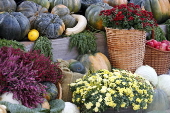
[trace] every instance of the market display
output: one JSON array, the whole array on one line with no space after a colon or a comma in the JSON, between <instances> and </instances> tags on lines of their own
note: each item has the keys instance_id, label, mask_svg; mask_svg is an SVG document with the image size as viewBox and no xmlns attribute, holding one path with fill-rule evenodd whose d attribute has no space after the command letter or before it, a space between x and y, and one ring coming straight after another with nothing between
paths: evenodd
<instances>
[{"instance_id":1,"label":"market display","mask_svg":"<svg viewBox=\"0 0 170 113\"><path fill-rule=\"evenodd\" d=\"M170 7L170 1L168 0L87 0L23 0L19 1L15 0L1 0L0 3L0 68L0 113L111 113L169 113L170 105L170 76L169 72L170 66L170 50L169 29L165 34L160 24L165 24L169 28L169 23L170 15L169 11ZM72 59L63 59L61 56L54 59L55 53L60 54L63 47L67 47L67 52L75 51L76 58ZM101 52L99 46L107 45ZM63 39L67 40L69 44L61 43ZM26 43L31 44L30 49L26 48ZM60 46L56 48L54 42L58 42ZM104 40L99 41L100 37ZM66 57L71 54L65 54ZM102 34L100 36L96 34Z\"/></svg>"}]
</instances>

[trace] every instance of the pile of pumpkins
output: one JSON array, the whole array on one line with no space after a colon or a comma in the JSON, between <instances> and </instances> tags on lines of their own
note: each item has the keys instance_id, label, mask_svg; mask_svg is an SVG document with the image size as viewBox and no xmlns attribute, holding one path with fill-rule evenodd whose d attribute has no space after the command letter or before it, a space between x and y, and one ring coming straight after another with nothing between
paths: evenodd
<instances>
[{"instance_id":1,"label":"pile of pumpkins","mask_svg":"<svg viewBox=\"0 0 170 113\"><path fill-rule=\"evenodd\" d=\"M67 35L75 34L81 32L85 29L88 24L96 29L100 30L104 30L101 19L99 15L101 10L111 9L113 6L122 4L133 3L140 5L142 4L146 10L151 11L158 22L159 23L165 22L170 16L169 10L170 6L169 0L160 0L162 1L156 0L152 1L152 0L138 0L28 0L22 1L17 4L14 0L1 0L0 3L1 4L0 9L0 21L1 19L0 28L1 32L0 33L0 38L4 38L10 40L15 40L19 41L26 40L27 33L32 29L37 29L42 36L46 36L50 39L54 39L59 37L64 34Z\"/></svg>"}]
</instances>

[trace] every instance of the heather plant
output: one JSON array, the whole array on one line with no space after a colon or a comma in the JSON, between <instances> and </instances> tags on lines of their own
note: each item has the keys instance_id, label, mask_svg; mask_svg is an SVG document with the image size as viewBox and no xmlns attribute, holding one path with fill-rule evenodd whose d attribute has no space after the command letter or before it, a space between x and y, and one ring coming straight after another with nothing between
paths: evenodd
<instances>
[{"instance_id":1,"label":"heather plant","mask_svg":"<svg viewBox=\"0 0 170 113\"><path fill-rule=\"evenodd\" d=\"M51 63L51 60L47 57L45 57L42 53L41 55L38 51L34 51L24 52L23 50L19 49L15 49L11 47L4 47L0 48L0 80L1 78L0 85L0 94L4 93L5 92L12 92L14 96L13 96L16 100L20 100L23 105L30 108L35 108L38 104L43 102L43 93L45 93L45 89L46 87L41 84L41 82L46 81L48 81L54 83L58 82L61 78L61 71L56 64Z\"/></svg>"}]
</instances>

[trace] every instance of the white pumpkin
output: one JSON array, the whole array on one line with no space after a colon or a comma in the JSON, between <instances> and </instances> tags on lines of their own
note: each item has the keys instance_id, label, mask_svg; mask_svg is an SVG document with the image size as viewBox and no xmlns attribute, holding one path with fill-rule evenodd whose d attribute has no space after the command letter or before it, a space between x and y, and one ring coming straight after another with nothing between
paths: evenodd
<instances>
[{"instance_id":1,"label":"white pumpkin","mask_svg":"<svg viewBox=\"0 0 170 113\"><path fill-rule=\"evenodd\" d=\"M137 69L135 72L137 74L148 80L150 82L152 82L150 83L156 87L158 83L158 77L156 72L155 69L147 65L142 65L144 66L141 66L138 68Z\"/></svg>"},{"instance_id":2,"label":"white pumpkin","mask_svg":"<svg viewBox=\"0 0 170 113\"><path fill-rule=\"evenodd\" d=\"M8 108L4 105L0 105L0 113L7 113L6 109Z\"/></svg>"},{"instance_id":3,"label":"white pumpkin","mask_svg":"<svg viewBox=\"0 0 170 113\"><path fill-rule=\"evenodd\" d=\"M3 93L1 96L1 101L5 101L15 104L21 104L21 102L15 99L13 99L13 93L5 92L7 93Z\"/></svg>"},{"instance_id":4,"label":"white pumpkin","mask_svg":"<svg viewBox=\"0 0 170 113\"><path fill-rule=\"evenodd\" d=\"M157 85L158 88L163 90L167 95L170 101L170 75L166 74L161 74L163 75L158 76L158 87Z\"/></svg>"},{"instance_id":5,"label":"white pumpkin","mask_svg":"<svg viewBox=\"0 0 170 113\"><path fill-rule=\"evenodd\" d=\"M80 113L80 111L76 105L70 102L65 102L65 108L60 112L63 113Z\"/></svg>"}]
</instances>

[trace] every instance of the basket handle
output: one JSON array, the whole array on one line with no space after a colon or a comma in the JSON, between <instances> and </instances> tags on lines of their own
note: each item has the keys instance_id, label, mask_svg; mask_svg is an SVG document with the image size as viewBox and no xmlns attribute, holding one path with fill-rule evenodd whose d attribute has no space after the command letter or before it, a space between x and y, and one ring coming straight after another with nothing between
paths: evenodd
<instances>
[{"instance_id":1,"label":"basket handle","mask_svg":"<svg viewBox=\"0 0 170 113\"><path fill-rule=\"evenodd\" d=\"M154 39L156 39L154 37L155 31L153 30L151 30L151 38Z\"/></svg>"}]
</instances>

